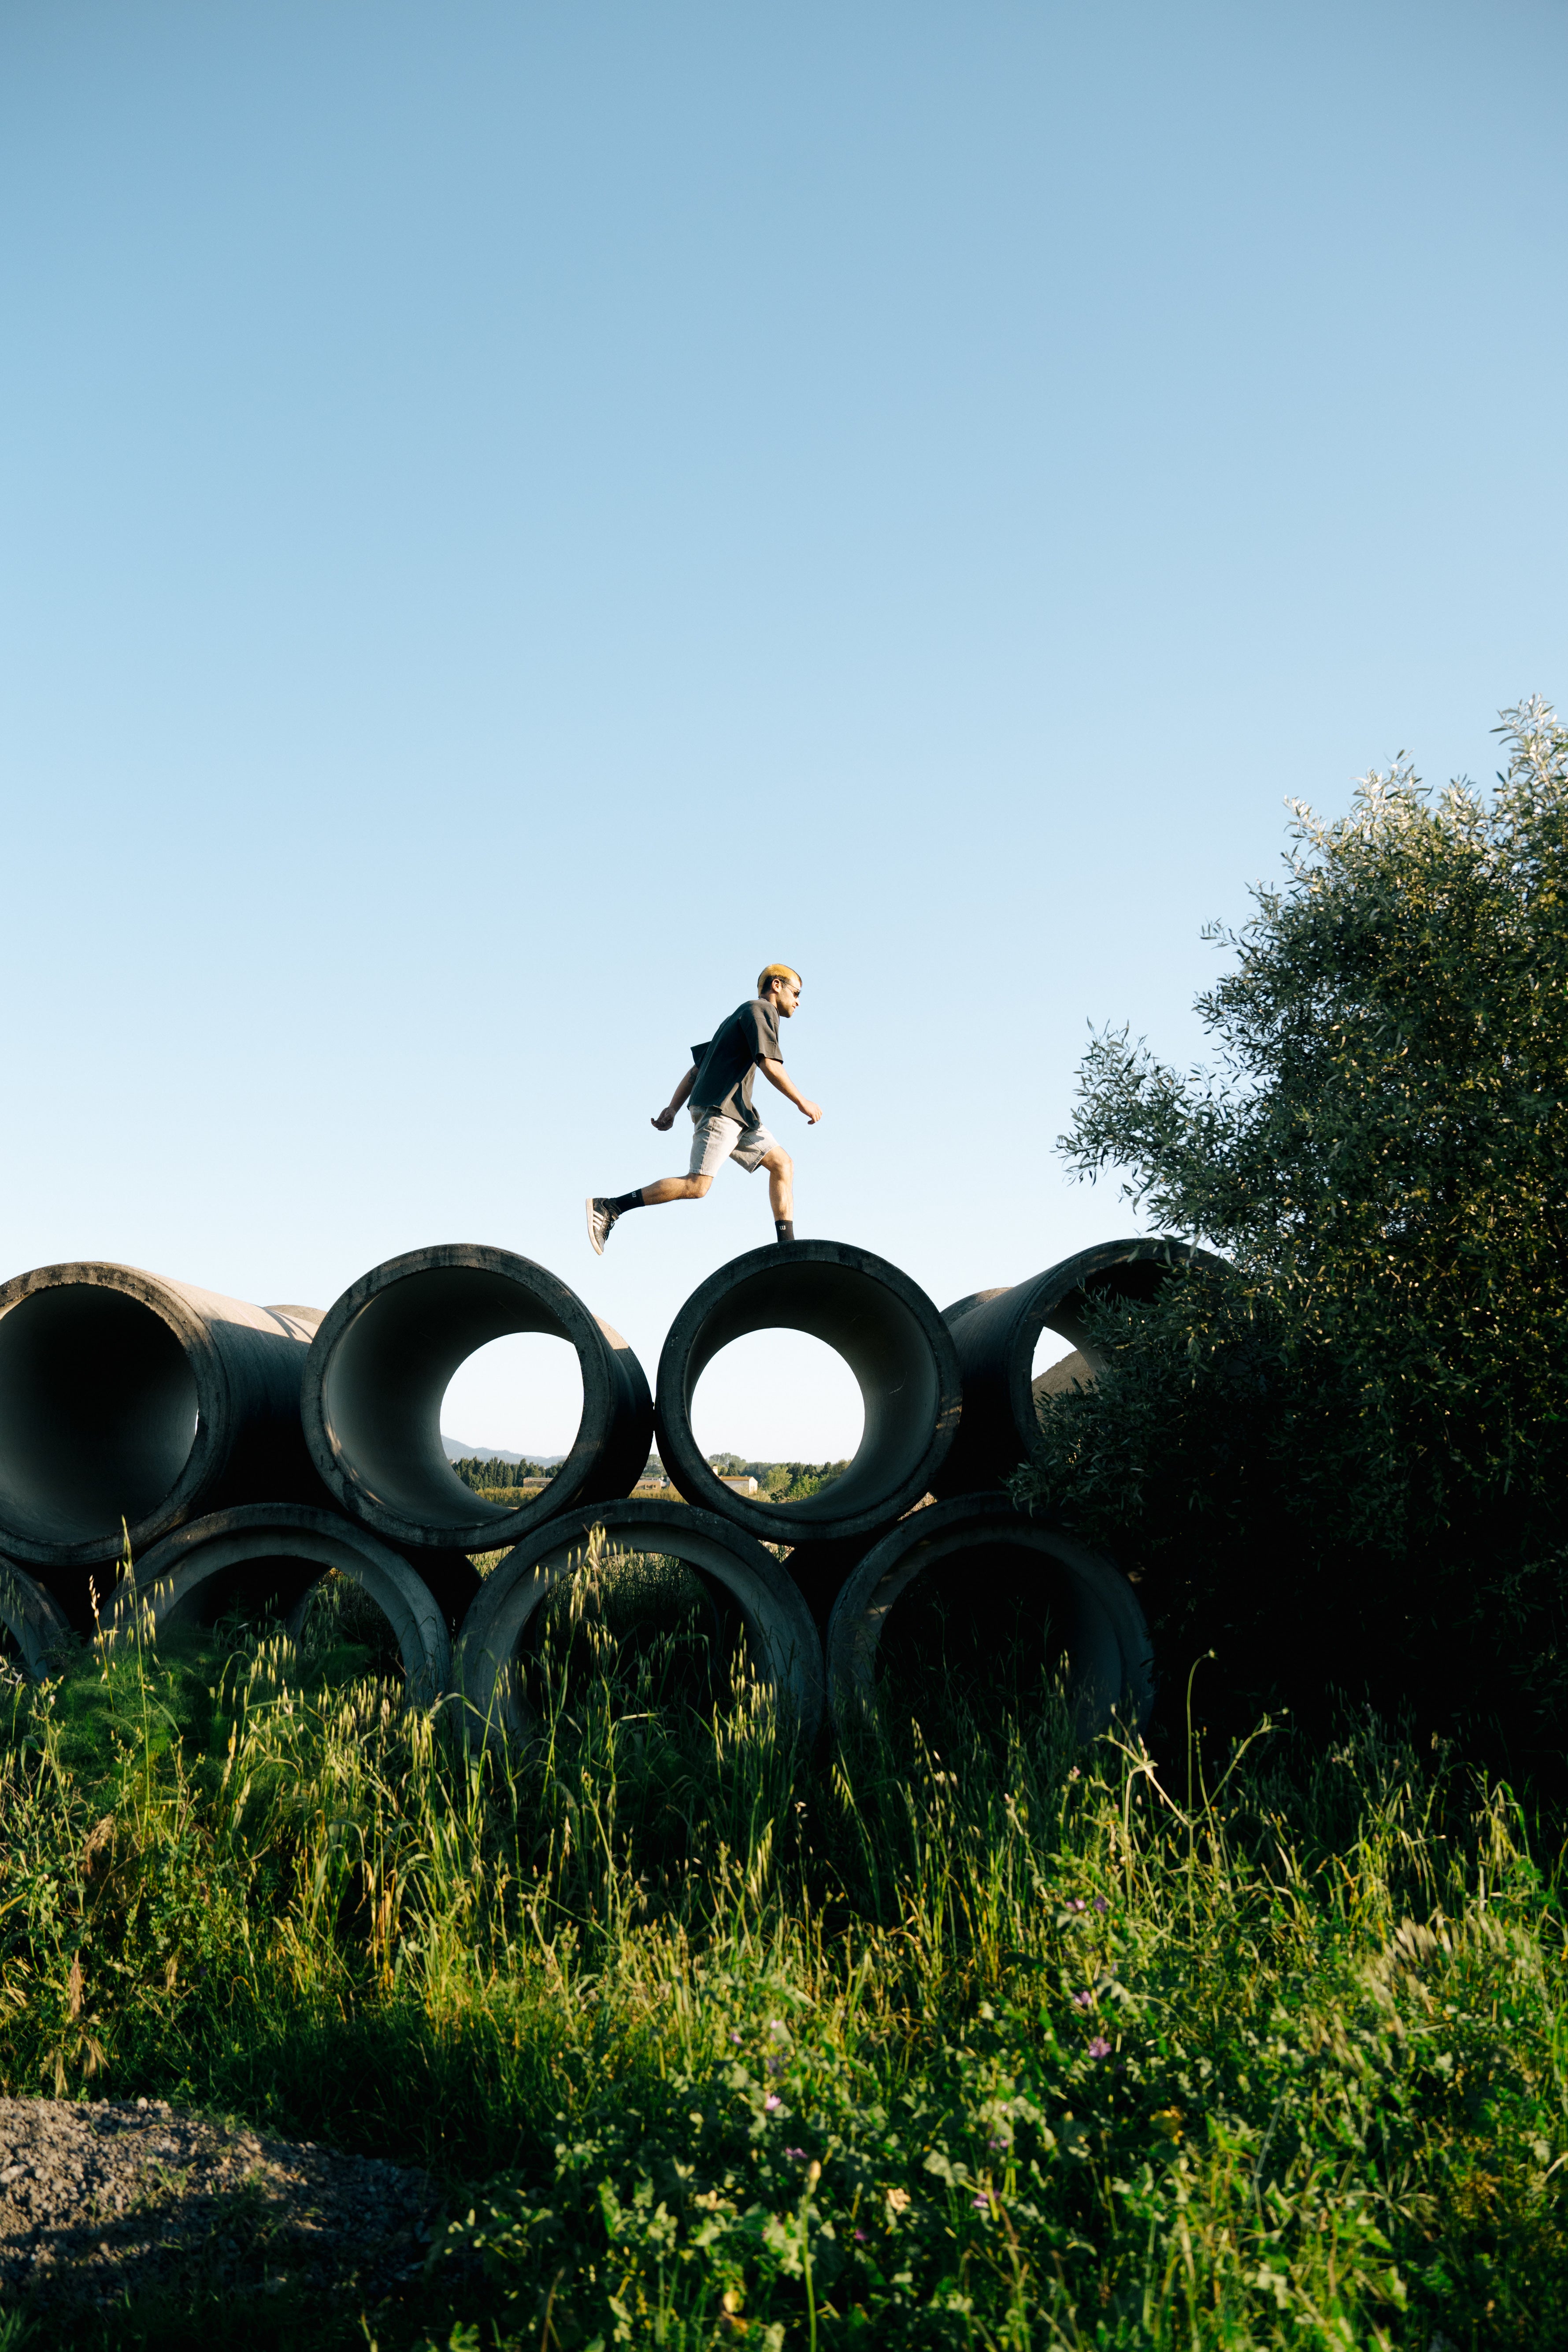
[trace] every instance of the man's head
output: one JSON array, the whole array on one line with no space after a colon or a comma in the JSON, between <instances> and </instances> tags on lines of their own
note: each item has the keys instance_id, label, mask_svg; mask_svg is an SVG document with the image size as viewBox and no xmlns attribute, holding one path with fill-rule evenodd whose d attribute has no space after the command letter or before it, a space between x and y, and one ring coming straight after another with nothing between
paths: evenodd
<instances>
[{"instance_id":1,"label":"man's head","mask_svg":"<svg viewBox=\"0 0 1568 2352\"><path fill-rule=\"evenodd\" d=\"M793 968L776 963L766 966L758 977L757 993L760 1000L770 1002L783 1017L791 1017L797 1005L802 987L800 977Z\"/></svg>"}]
</instances>

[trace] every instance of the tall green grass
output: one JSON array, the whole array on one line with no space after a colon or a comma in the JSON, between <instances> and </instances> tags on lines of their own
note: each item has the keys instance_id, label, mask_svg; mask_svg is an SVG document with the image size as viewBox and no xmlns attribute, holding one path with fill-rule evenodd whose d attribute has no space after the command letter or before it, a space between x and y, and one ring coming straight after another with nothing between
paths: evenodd
<instances>
[{"instance_id":1,"label":"tall green grass","mask_svg":"<svg viewBox=\"0 0 1568 2352\"><path fill-rule=\"evenodd\" d=\"M47 1689L6 1688L0 1771L0 2081L11 2095L157 2096L433 2168L448 2191L450 2222L419 2295L364 2318L377 2343L809 2347L1537 2347L1568 2342L1568 2166L1561 1911L1508 1792L1367 1721L1316 1751L1267 1727L1210 1774L1195 1747L1160 1762L1122 1737L1075 1752L1048 1687L997 1716L973 1696L886 1714L837 1754L801 1755L679 1570L596 1557L549 1619L529 1668L539 1735L512 1752L466 1753L452 1706L412 1714L351 1593L331 1587L297 1645L274 1627L88 1652ZM253 2310L202 2317L202 2340L265 2341ZM299 2343L341 2341L341 2314L291 2319Z\"/></svg>"}]
</instances>

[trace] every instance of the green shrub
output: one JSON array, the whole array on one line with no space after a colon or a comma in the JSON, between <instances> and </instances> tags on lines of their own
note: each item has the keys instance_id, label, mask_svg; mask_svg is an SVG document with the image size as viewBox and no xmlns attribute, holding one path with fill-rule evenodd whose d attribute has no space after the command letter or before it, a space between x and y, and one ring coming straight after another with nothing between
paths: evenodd
<instances>
[{"instance_id":1,"label":"green shrub","mask_svg":"<svg viewBox=\"0 0 1568 2352\"><path fill-rule=\"evenodd\" d=\"M1335 1686L1491 1741L1493 1752L1541 1769L1561 1745L1568 1678L1563 1600L1568 1543L1568 1232L1562 1175L1568 1160L1568 734L1542 705L1505 714L1510 765L1490 804L1460 785L1431 802L1406 766L1364 782L1351 816L1325 828L1300 811L1289 876L1229 944L1237 963L1197 1004L1218 1051L1218 1070L1181 1076L1118 1031L1094 1041L1066 1152L1081 1175L1120 1166L1126 1192L1163 1230L1211 1243L1234 1268L1175 1278L1148 1309L1103 1314L1098 1337L1110 1366L1095 1390L1051 1398L1042 1410L1044 1459L1019 1491L1091 1534L1142 1576L1168 1675L1208 1647L1218 1654L1205 1706L1237 1728L1271 1701L1318 1713Z\"/></svg>"}]
</instances>

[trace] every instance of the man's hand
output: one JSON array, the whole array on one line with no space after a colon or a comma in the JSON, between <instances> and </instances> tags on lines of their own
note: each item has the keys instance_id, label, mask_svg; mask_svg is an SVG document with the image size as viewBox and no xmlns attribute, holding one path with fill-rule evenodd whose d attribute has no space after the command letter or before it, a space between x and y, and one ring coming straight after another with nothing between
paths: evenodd
<instances>
[{"instance_id":1,"label":"man's hand","mask_svg":"<svg viewBox=\"0 0 1568 2352\"><path fill-rule=\"evenodd\" d=\"M820 1106L807 1098L802 1097L797 1099L797 1107L803 1113L808 1123L815 1125L821 1120L823 1114Z\"/></svg>"},{"instance_id":2,"label":"man's hand","mask_svg":"<svg viewBox=\"0 0 1568 2352\"><path fill-rule=\"evenodd\" d=\"M673 1127L675 1113L673 1107L668 1106L653 1118L650 1122L659 1132L667 1132Z\"/></svg>"}]
</instances>

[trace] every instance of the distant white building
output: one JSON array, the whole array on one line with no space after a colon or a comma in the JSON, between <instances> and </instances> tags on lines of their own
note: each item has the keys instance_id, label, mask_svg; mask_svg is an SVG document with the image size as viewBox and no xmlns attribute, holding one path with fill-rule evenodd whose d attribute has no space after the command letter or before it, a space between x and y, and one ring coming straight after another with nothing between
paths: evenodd
<instances>
[{"instance_id":1,"label":"distant white building","mask_svg":"<svg viewBox=\"0 0 1568 2352\"><path fill-rule=\"evenodd\" d=\"M731 1490L742 1495L755 1495L758 1491L758 1482L754 1476L742 1475L723 1475L721 1482Z\"/></svg>"}]
</instances>

